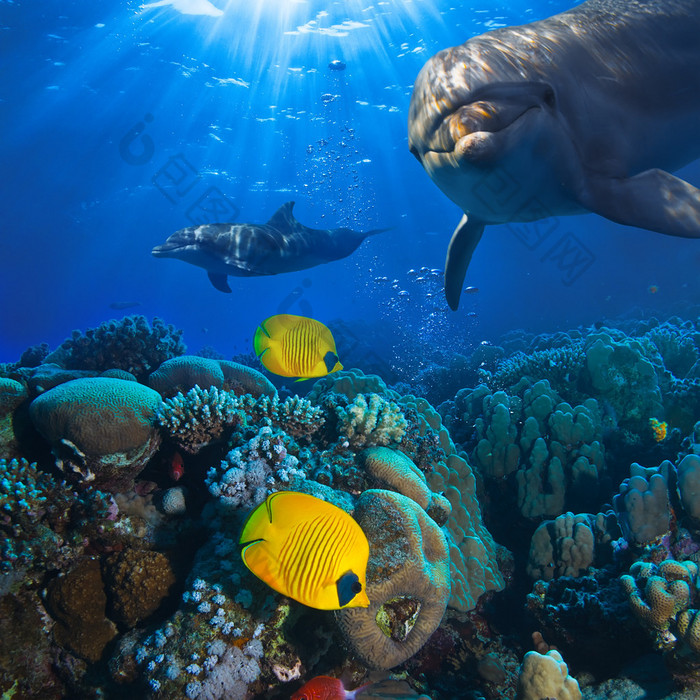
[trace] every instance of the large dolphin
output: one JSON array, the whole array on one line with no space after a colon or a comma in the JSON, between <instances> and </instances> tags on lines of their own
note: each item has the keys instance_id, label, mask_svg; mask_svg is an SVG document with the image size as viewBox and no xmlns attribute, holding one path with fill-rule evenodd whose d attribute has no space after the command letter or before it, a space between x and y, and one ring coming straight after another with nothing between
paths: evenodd
<instances>
[{"instance_id":1,"label":"large dolphin","mask_svg":"<svg viewBox=\"0 0 700 700\"><path fill-rule=\"evenodd\" d=\"M290 201L281 206L266 224L234 224L228 223L206 224L184 228L169 236L165 243L153 248L152 254L157 257L176 258L203 268L207 271L209 279L217 290L227 293L231 292L227 279L228 275L245 277L271 275L300 270L343 258L355 251L366 237L379 233L388 229L377 229L362 233L346 228L325 230L308 228L297 221L292 213L294 202Z\"/></svg>"},{"instance_id":2,"label":"large dolphin","mask_svg":"<svg viewBox=\"0 0 700 700\"><path fill-rule=\"evenodd\" d=\"M468 265L486 224L532 221L550 216L593 212L620 223L675 236L700 237L700 190L668 173L700 157L700 0L589 0L570 10L532 24L497 29L442 51L428 61L416 79L409 110L409 146L436 185L465 212L449 243L445 268L445 286L448 305L456 310ZM509 183L499 191L496 182Z\"/></svg>"}]
</instances>

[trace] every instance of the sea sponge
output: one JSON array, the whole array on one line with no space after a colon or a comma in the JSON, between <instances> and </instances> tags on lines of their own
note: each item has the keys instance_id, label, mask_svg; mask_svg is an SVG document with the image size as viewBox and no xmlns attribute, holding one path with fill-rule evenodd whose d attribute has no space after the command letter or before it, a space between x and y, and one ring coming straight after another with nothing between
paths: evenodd
<instances>
[{"instance_id":1,"label":"sea sponge","mask_svg":"<svg viewBox=\"0 0 700 700\"><path fill-rule=\"evenodd\" d=\"M531 650L525 655L518 680L517 700L542 700L547 699L566 700L578 700L582 697L578 682L568 674L568 668L561 655L558 651L552 650L543 655Z\"/></svg>"},{"instance_id":2,"label":"sea sponge","mask_svg":"<svg viewBox=\"0 0 700 700\"><path fill-rule=\"evenodd\" d=\"M370 541L370 558L367 571L367 592L370 602L369 608L346 608L336 613L339 624L355 652L366 666L377 669L390 669L414 655L438 627L443 617L450 595L449 554L444 533L415 501L398 493L382 490L367 490L360 495L354 515Z\"/></svg>"},{"instance_id":3,"label":"sea sponge","mask_svg":"<svg viewBox=\"0 0 700 700\"><path fill-rule=\"evenodd\" d=\"M159 446L161 437L155 426L156 414L162 400L158 393L138 383L110 378L84 378L70 381L53 388L38 397L31 403L29 411L35 427L51 444L59 466L69 478L79 482L92 482L95 487L114 492L125 491L132 487L134 479Z\"/></svg>"},{"instance_id":4,"label":"sea sponge","mask_svg":"<svg viewBox=\"0 0 700 700\"><path fill-rule=\"evenodd\" d=\"M110 602L111 617L129 627L133 627L156 611L175 582L175 576L167 556L156 551L134 549L130 548L111 555L107 558L104 567L104 579Z\"/></svg>"},{"instance_id":5,"label":"sea sponge","mask_svg":"<svg viewBox=\"0 0 700 700\"><path fill-rule=\"evenodd\" d=\"M53 631L54 637L58 644L88 661L95 662L99 660L107 643L116 636L117 630L113 622L107 619L105 613L107 601L100 572L99 562L95 559L85 559L80 562L67 574L53 579L48 586L47 601L49 610L56 621Z\"/></svg>"}]
</instances>

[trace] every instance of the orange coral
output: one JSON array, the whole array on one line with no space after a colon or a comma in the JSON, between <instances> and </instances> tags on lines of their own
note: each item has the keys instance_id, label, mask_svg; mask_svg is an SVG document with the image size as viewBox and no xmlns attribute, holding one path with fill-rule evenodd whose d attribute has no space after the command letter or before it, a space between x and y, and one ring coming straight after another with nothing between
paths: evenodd
<instances>
[{"instance_id":1,"label":"orange coral","mask_svg":"<svg viewBox=\"0 0 700 700\"><path fill-rule=\"evenodd\" d=\"M650 418L650 424L654 437L657 442L662 442L666 438L668 426L666 422L661 422L654 418Z\"/></svg>"}]
</instances>

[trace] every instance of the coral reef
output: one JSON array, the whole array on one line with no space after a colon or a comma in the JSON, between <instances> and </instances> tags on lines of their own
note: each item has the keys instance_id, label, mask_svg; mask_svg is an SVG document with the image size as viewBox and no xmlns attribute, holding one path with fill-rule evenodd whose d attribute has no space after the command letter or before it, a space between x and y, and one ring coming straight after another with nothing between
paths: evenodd
<instances>
[{"instance_id":1,"label":"coral reef","mask_svg":"<svg viewBox=\"0 0 700 700\"><path fill-rule=\"evenodd\" d=\"M577 681L568 674L568 668L561 655L558 651L552 650L543 655L535 651L531 651L526 654L522 665L518 683L517 700L542 700L542 698L556 698L560 700L578 700L582 697Z\"/></svg>"},{"instance_id":2,"label":"coral reef","mask_svg":"<svg viewBox=\"0 0 700 700\"><path fill-rule=\"evenodd\" d=\"M110 378L86 378L69 381L54 388L37 397L30 405L30 414L36 428L51 443L59 467L67 477L79 483L90 483L99 488L111 491L127 491L133 484L134 478L153 455L160 444L160 436L155 425L156 414L161 402L160 394L138 383Z\"/></svg>"},{"instance_id":3,"label":"coral reef","mask_svg":"<svg viewBox=\"0 0 700 700\"><path fill-rule=\"evenodd\" d=\"M182 332L158 318L154 318L151 327L145 317L138 315L124 317L119 321L111 320L85 332L73 331L71 338L66 340L54 351L44 358L43 364L55 363L66 369L93 370L99 372L111 369L120 369L130 372L140 381L144 381L148 374L168 359L184 354L186 348L181 341Z\"/></svg>"},{"instance_id":4,"label":"coral reef","mask_svg":"<svg viewBox=\"0 0 700 700\"><path fill-rule=\"evenodd\" d=\"M371 552L367 575L367 593L370 599L369 608L347 608L337 612L340 625L358 657L370 668L390 669L398 665L415 654L439 626L449 599L449 554L444 534L436 524L414 500L396 493L380 490L368 490L362 494L356 506L355 517L367 535Z\"/></svg>"}]
</instances>

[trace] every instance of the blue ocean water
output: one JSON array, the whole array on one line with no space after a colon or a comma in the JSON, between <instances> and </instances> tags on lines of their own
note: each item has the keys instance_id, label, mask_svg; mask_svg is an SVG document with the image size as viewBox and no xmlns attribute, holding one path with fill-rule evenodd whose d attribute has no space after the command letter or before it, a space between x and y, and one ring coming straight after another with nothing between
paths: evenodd
<instances>
[{"instance_id":1,"label":"blue ocean water","mask_svg":"<svg viewBox=\"0 0 700 700\"><path fill-rule=\"evenodd\" d=\"M72 332L130 313L161 317L185 331L185 342L193 352L208 344L226 355L250 350L250 340L259 321L283 308L301 313L287 298L297 290L320 321L375 321L387 331L387 344L409 318L418 335L429 317L444 344L474 345L515 327L552 331L627 313L666 314L698 301L698 244L617 225L591 214L552 221L544 240L533 247L532 240L543 228L489 227L466 278L480 293L465 298L458 313L449 312L439 293L431 298L407 276L410 269L442 269L447 243L461 213L432 183L407 149L407 111L413 80L432 54L491 28L535 20L568 8L569 2L430 2L334 3L265 1L250 3L152 3L0 3L4 71L1 75L3 258L0 360L15 361L27 346L46 341L53 348ZM221 217L238 222L264 222L288 200L294 200L297 219L311 227L392 228L382 236L367 241L349 258L305 271L266 278L232 279L232 296L214 291L202 270L178 261L152 259L150 249L180 227ZM572 234L584 249L584 262L572 263L547 253L562 239ZM343 72L328 68L333 59L346 63ZM682 173L697 182L696 163ZM133 304L126 312L109 306Z\"/></svg>"},{"instance_id":2,"label":"blue ocean water","mask_svg":"<svg viewBox=\"0 0 700 700\"><path fill-rule=\"evenodd\" d=\"M413 81L434 53L493 29L536 21L577 5L573 1L419 0L180 0L104 2L0 0L0 260L0 693L3 697L150 697L285 698L318 675L341 676L347 689L372 682L364 698L515 699L526 652L562 651L586 698L671 697L672 687L698 688L700 641L700 240L667 237L588 214L488 227L469 267L458 311L448 309L442 275L448 242L462 213L433 183L409 150L407 124ZM371 490L413 488L417 471L431 488L419 515L450 539L450 581L430 587L454 597L415 651L394 664L372 665L346 623L273 593L242 566L237 537L244 518L270 491L300 484L362 518L359 502ZM97 491L90 452L74 435L50 435L40 413L73 377L130 364L132 347L114 362L121 340L135 337L127 315L161 320L182 331L188 355L240 361L265 372L252 353L254 332L263 319L282 312L313 317L332 329L344 368L382 376L332 375L324 385L265 374L285 398L311 390L309 402L271 404L264 395L244 403L223 379L211 389L151 377L148 333L134 369L150 433L141 454L108 450ZM179 260L154 258L150 251L178 229L209 222L263 223L290 200L299 223L314 228L387 229L341 260L279 275L228 278L231 295L214 289L204 269ZM130 574L145 591L164 570L170 577L137 614L119 608L119 568L135 552ZM67 588L108 591L89 644L77 634L85 610L69 609ZM365 449L386 449L415 463L389 486L369 470ZM110 382L125 385L119 372L99 378L104 394L86 419L101 436ZM385 616L411 629L418 613L401 599ZM56 349L77 330L49 368L40 364L46 349L19 360L32 345ZM137 471L121 480L111 478L112 451ZM362 525L375 546L383 528L366 515ZM697 160L675 174L700 184ZM118 323L102 337L84 336L113 319ZM173 341L158 360L185 352ZM198 373L198 358L188 357L188 381ZM671 598L675 607L664 618L656 609ZM538 700L520 687L517 698ZM439 471L449 462L452 482Z\"/></svg>"}]
</instances>

